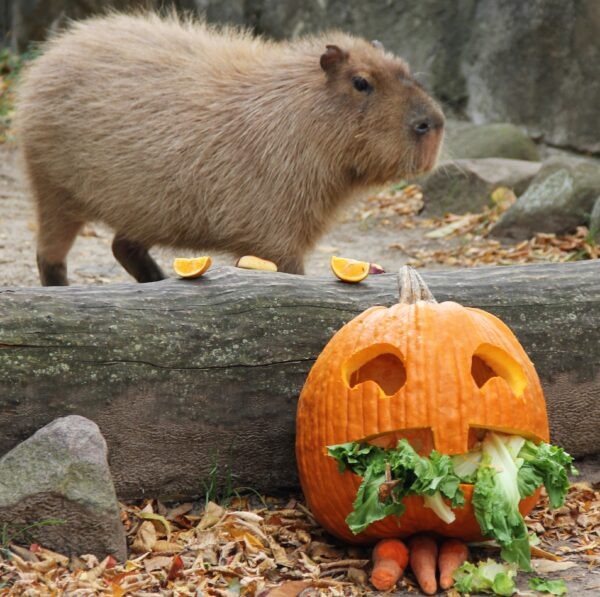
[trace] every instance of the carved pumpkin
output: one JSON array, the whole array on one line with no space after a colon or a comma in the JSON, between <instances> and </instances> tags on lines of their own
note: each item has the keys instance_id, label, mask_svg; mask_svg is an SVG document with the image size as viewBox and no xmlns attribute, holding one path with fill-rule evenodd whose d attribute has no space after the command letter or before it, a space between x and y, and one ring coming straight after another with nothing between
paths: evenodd
<instances>
[{"instance_id":1,"label":"carved pumpkin","mask_svg":"<svg viewBox=\"0 0 600 597\"><path fill-rule=\"evenodd\" d=\"M398 522L393 515L373 524L355 537L345 523L362 478L348 471L339 474L335 460L326 455L326 446L354 441L369 441L384 447L392 447L404 436L419 453L428 455L433 448L446 455L465 454L488 429L516 435L537 441L549 441L549 432L545 401L536 371L517 339L506 325L490 313L451 302L436 303L418 275L406 267L400 304L387 308L379 306L370 308L344 326L328 343L311 370L300 397L298 408L296 453L302 487L310 509L323 527L347 541L365 542L387 537L403 537L419 531L431 531L468 540L482 539L470 503L472 486L463 485L467 506L455 509L456 520L449 525L424 506L422 496L405 497L406 510ZM520 502L523 515L532 510L540 492Z\"/></svg>"}]
</instances>

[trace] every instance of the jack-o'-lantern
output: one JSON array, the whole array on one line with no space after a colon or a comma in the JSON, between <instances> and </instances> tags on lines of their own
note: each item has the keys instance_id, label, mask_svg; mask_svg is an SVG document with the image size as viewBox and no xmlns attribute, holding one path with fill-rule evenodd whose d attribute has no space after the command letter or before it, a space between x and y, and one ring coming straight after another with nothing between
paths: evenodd
<instances>
[{"instance_id":1,"label":"jack-o'-lantern","mask_svg":"<svg viewBox=\"0 0 600 597\"><path fill-rule=\"evenodd\" d=\"M462 486L467 505L455 509L456 520L448 525L423 505L422 496L409 496L404 499L405 511L399 521L393 515L374 523L355 537L345 523L362 478L348 471L340 474L335 461L327 455L326 447L346 442L365 441L389 448L405 437L420 454L429 454L432 448L449 456L466 453L488 430L519 436L538 442L550 440L545 401L534 366L510 329L496 317L480 309L464 307L454 302L437 303L416 273L407 268L404 273L400 303L389 308L378 306L370 308L348 323L334 335L314 364L301 394L298 407L296 452L302 488L309 506L318 521L330 532L348 541L367 542L386 537L403 537L419 531L431 531L468 540L482 539L470 502L472 486ZM519 503L523 515L532 509L539 492Z\"/></svg>"}]
</instances>

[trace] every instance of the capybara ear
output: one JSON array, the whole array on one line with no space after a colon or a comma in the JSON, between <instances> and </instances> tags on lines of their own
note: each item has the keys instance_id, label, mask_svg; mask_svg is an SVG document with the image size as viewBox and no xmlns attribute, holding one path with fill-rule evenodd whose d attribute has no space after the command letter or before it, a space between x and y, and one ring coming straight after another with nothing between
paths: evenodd
<instances>
[{"instance_id":1,"label":"capybara ear","mask_svg":"<svg viewBox=\"0 0 600 597\"><path fill-rule=\"evenodd\" d=\"M372 40L371 43L372 46L377 49L381 51L385 51L384 45L378 40Z\"/></svg>"},{"instance_id":2,"label":"capybara ear","mask_svg":"<svg viewBox=\"0 0 600 597\"><path fill-rule=\"evenodd\" d=\"M331 72L338 68L340 65L348 59L349 54L336 45L327 45L325 53L322 54L320 58L320 67L326 72Z\"/></svg>"}]
</instances>

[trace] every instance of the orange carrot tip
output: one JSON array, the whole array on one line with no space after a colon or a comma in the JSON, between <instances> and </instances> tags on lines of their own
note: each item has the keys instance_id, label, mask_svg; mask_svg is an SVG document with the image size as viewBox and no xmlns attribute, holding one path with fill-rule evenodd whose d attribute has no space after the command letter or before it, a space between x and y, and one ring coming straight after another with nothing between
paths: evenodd
<instances>
[{"instance_id":1,"label":"orange carrot tip","mask_svg":"<svg viewBox=\"0 0 600 597\"><path fill-rule=\"evenodd\" d=\"M428 595L432 595L436 593L437 589L436 570L437 558L437 543L431 536L424 534L417 534L409 539L410 561L410 565L419 585L424 593Z\"/></svg>"},{"instance_id":2,"label":"orange carrot tip","mask_svg":"<svg viewBox=\"0 0 600 597\"><path fill-rule=\"evenodd\" d=\"M408 563L408 550L406 546L402 541L395 539L383 539L374 547L372 556L373 562L373 568L370 580L374 587L380 591L386 591L394 587L401 578Z\"/></svg>"},{"instance_id":3,"label":"orange carrot tip","mask_svg":"<svg viewBox=\"0 0 600 597\"><path fill-rule=\"evenodd\" d=\"M438 565L440 573L440 587L445 590L450 588L454 583L453 573L468 559L469 554L467 545L462 541L458 539L448 539L442 543L439 554Z\"/></svg>"}]
</instances>

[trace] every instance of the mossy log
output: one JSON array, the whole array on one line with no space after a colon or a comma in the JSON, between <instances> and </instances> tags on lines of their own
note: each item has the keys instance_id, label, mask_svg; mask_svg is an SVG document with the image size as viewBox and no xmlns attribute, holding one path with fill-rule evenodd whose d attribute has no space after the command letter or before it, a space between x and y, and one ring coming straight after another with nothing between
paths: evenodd
<instances>
[{"instance_id":1,"label":"mossy log","mask_svg":"<svg viewBox=\"0 0 600 597\"><path fill-rule=\"evenodd\" d=\"M298 487L294 457L295 403L313 361L336 330L367 307L377 304L390 305L398 300L397 275L383 274L353 286L331 278L314 278L218 267L195 281L171 279L149 285L0 289L0 455L58 416L78 413L96 421L105 437L117 492L121 498L191 496L203 493L211 470L222 483L231 475L234 486L249 486L266 493ZM600 262L425 271L423 277L438 300L451 300L485 309L499 316L513 329L538 369L546 393L553 440L577 456L600 452Z\"/></svg>"}]
</instances>

